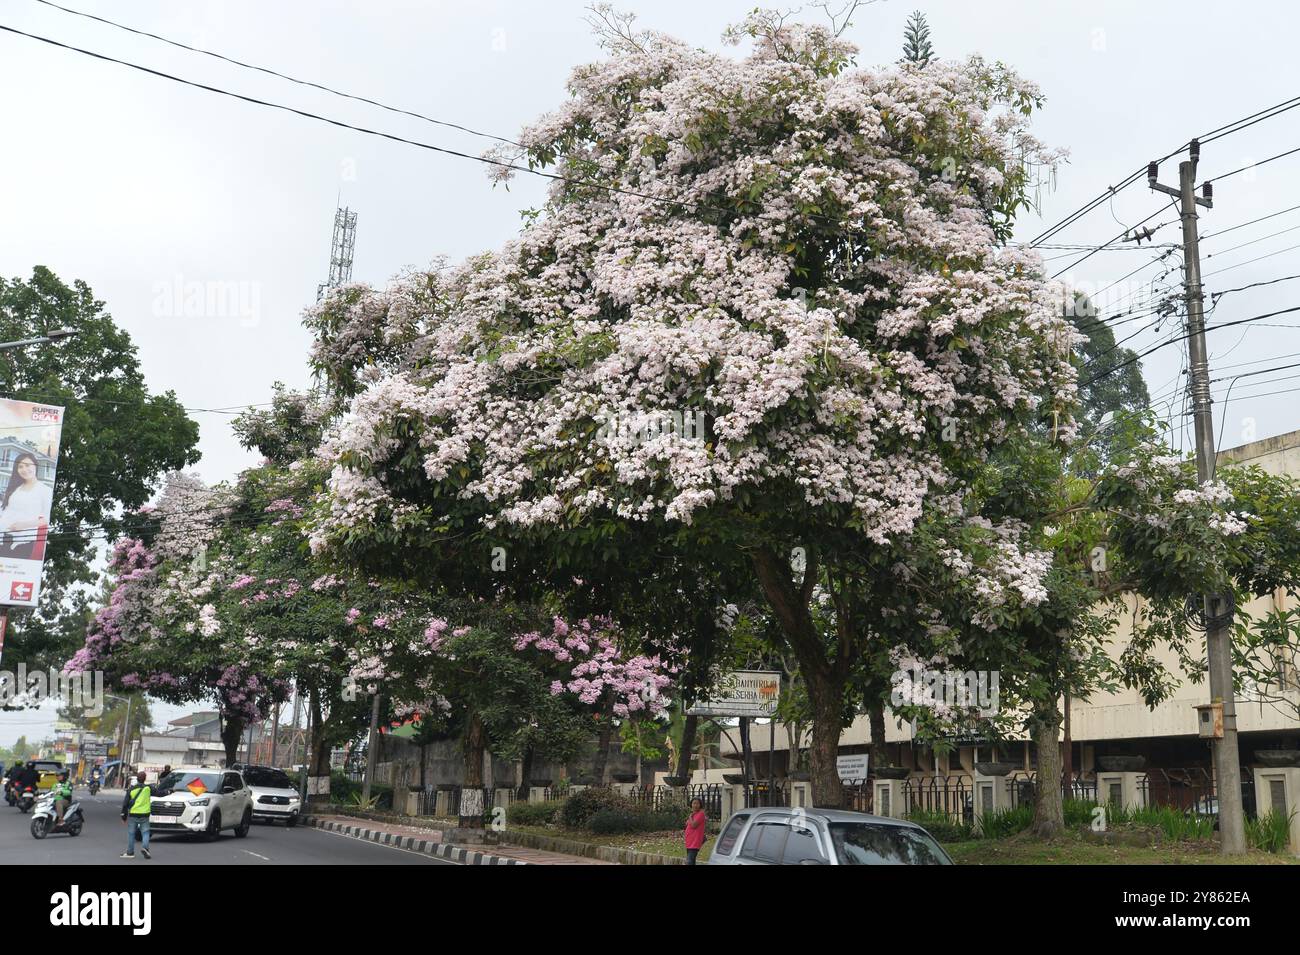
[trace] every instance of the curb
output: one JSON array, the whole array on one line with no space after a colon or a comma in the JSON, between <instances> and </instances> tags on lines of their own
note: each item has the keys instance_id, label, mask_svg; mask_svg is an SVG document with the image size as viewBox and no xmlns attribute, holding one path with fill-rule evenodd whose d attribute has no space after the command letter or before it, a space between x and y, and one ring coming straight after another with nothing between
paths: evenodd
<instances>
[{"instance_id":1,"label":"curb","mask_svg":"<svg viewBox=\"0 0 1300 955\"><path fill-rule=\"evenodd\" d=\"M307 815L300 820L305 825L330 831L361 840L422 853L467 865L528 865L523 861L424 839L334 822Z\"/></svg>"}]
</instances>

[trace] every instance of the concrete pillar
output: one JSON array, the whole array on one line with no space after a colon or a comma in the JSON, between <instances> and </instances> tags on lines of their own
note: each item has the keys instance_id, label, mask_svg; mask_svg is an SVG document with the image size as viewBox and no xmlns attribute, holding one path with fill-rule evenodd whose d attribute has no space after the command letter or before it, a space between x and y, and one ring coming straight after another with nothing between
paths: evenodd
<instances>
[{"instance_id":1,"label":"concrete pillar","mask_svg":"<svg viewBox=\"0 0 1300 955\"><path fill-rule=\"evenodd\" d=\"M724 820L734 813L745 809L744 794L744 787L740 785L723 785L721 789L722 816Z\"/></svg>"},{"instance_id":2,"label":"concrete pillar","mask_svg":"<svg viewBox=\"0 0 1300 955\"><path fill-rule=\"evenodd\" d=\"M636 783L613 783L612 787L614 791L625 797L630 796L633 791L636 787Z\"/></svg>"},{"instance_id":3,"label":"concrete pillar","mask_svg":"<svg viewBox=\"0 0 1300 955\"><path fill-rule=\"evenodd\" d=\"M1300 767L1255 767L1254 771L1256 811L1258 816L1271 811L1276 814L1290 817L1290 851L1295 855L1300 855Z\"/></svg>"},{"instance_id":4,"label":"concrete pillar","mask_svg":"<svg viewBox=\"0 0 1300 955\"><path fill-rule=\"evenodd\" d=\"M905 780L895 779L875 779L873 783L873 814L879 816L897 818L904 818L907 808L904 792Z\"/></svg>"},{"instance_id":5,"label":"concrete pillar","mask_svg":"<svg viewBox=\"0 0 1300 955\"><path fill-rule=\"evenodd\" d=\"M436 792L435 803L435 815L439 817L447 817L451 815L451 800L452 792L445 790L440 790Z\"/></svg>"},{"instance_id":6,"label":"concrete pillar","mask_svg":"<svg viewBox=\"0 0 1300 955\"><path fill-rule=\"evenodd\" d=\"M528 798L528 803L540 803L546 801L546 787L530 786Z\"/></svg>"},{"instance_id":7,"label":"concrete pillar","mask_svg":"<svg viewBox=\"0 0 1300 955\"><path fill-rule=\"evenodd\" d=\"M1140 782L1147 774L1143 772L1113 772L1099 771L1096 776L1097 780L1097 801L1099 805L1117 805L1124 809L1144 808L1146 804L1146 792L1140 787Z\"/></svg>"},{"instance_id":8,"label":"concrete pillar","mask_svg":"<svg viewBox=\"0 0 1300 955\"><path fill-rule=\"evenodd\" d=\"M985 815L995 815L1011 807L1011 798L1007 776L989 776L976 772L973 777L972 789L974 822L977 832L981 829Z\"/></svg>"},{"instance_id":9,"label":"concrete pillar","mask_svg":"<svg viewBox=\"0 0 1300 955\"><path fill-rule=\"evenodd\" d=\"M420 791L407 791L406 797L405 814L410 816L414 816L419 814Z\"/></svg>"},{"instance_id":10,"label":"concrete pillar","mask_svg":"<svg viewBox=\"0 0 1300 955\"><path fill-rule=\"evenodd\" d=\"M790 804L791 808L806 807L812 807L812 787L810 781L791 781L789 785Z\"/></svg>"}]
</instances>

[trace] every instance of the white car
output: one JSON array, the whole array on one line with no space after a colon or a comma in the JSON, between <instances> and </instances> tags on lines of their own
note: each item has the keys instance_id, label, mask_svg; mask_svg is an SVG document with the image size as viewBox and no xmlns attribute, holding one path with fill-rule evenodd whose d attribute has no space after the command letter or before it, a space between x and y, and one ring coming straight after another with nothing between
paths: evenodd
<instances>
[{"instance_id":1,"label":"white car","mask_svg":"<svg viewBox=\"0 0 1300 955\"><path fill-rule=\"evenodd\" d=\"M290 827L297 825L300 809L300 794L284 771L277 768L261 766L246 766L242 772L252 794L253 820L268 822L283 821Z\"/></svg>"},{"instance_id":2,"label":"white car","mask_svg":"<svg viewBox=\"0 0 1300 955\"><path fill-rule=\"evenodd\" d=\"M180 832L199 834L210 840L216 840L223 829L232 829L237 837L246 837L253 819L252 794L239 771L208 767L182 767L172 771L152 787L154 794L151 800L150 829L157 833Z\"/></svg>"}]
</instances>

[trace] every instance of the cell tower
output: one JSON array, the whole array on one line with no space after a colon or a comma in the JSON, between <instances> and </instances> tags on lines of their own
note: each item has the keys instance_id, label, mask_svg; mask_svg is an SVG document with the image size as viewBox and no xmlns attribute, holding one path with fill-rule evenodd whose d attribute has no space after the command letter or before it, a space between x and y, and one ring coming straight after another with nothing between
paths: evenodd
<instances>
[{"instance_id":1,"label":"cell tower","mask_svg":"<svg viewBox=\"0 0 1300 955\"><path fill-rule=\"evenodd\" d=\"M318 302L322 299L326 290L351 281L357 214L345 207L336 210L333 233L328 281L318 286Z\"/></svg>"}]
</instances>

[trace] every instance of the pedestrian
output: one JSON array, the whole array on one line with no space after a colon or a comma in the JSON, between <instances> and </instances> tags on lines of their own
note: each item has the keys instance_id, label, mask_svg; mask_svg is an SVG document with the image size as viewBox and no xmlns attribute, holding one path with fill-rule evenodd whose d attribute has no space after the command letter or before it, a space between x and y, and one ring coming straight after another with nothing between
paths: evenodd
<instances>
[{"instance_id":1,"label":"pedestrian","mask_svg":"<svg viewBox=\"0 0 1300 955\"><path fill-rule=\"evenodd\" d=\"M127 789L122 808L122 819L128 828L128 842L126 851L120 858L134 858L135 842L138 834L141 842L141 851L146 860L151 858L149 847L151 800L152 791L147 784L147 772L139 771L138 780Z\"/></svg>"},{"instance_id":2,"label":"pedestrian","mask_svg":"<svg viewBox=\"0 0 1300 955\"><path fill-rule=\"evenodd\" d=\"M691 800L690 805L691 813L685 827L684 838L688 865L695 865L698 854L705 841L707 824L707 816L703 809L702 800L697 797Z\"/></svg>"}]
</instances>

